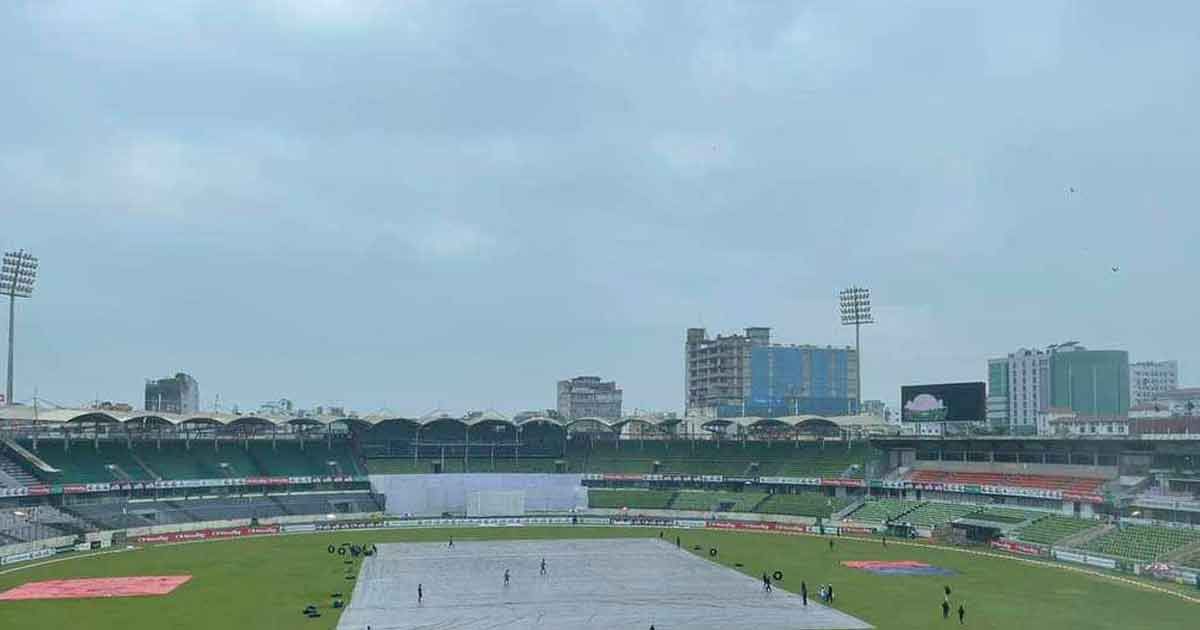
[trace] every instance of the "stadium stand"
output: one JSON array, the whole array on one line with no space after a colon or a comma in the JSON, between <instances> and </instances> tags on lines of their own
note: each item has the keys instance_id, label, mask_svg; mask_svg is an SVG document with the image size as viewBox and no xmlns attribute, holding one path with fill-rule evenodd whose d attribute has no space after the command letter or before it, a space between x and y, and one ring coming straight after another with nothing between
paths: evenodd
<instances>
[{"instance_id":1,"label":"stadium stand","mask_svg":"<svg viewBox=\"0 0 1200 630\"><path fill-rule=\"evenodd\" d=\"M977 506L957 504L929 502L922 505L904 515L903 520L915 526L922 526L931 527L941 525L972 513L978 510Z\"/></svg>"},{"instance_id":2,"label":"stadium stand","mask_svg":"<svg viewBox=\"0 0 1200 630\"><path fill-rule=\"evenodd\" d=\"M131 480L149 480L153 478L131 456L126 444L109 441L100 442L99 447L92 441L73 441L68 451L61 441L55 443L42 442L37 453L42 460L61 471L61 477L49 481L68 483L98 483ZM21 444L30 449L31 445Z\"/></svg>"},{"instance_id":3,"label":"stadium stand","mask_svg":"<svg viewBox=\"0 0 1200 630\"><path fill-rule=\"evenodd\" d=\"M848 506L850 501L843 498L830 497L817 492L800 492L793 494L777 494L771 495L756 508L756 512L772 514L779 514L820 518L829 518L831 514Z\"/></svg>"},{"instance_id":4,"label":"stadium stand","mask_svg":"<svg viewBox=\"0 0 1200 630\"><path fill-rule=\"evenodd\" d=\"M861 444L797 442L720 442L709 440L687 441L628 441L623 442L571 440L565 454L515 457L509 452L492 456L485 446L469 454L466 465L472 472L557 472L560 460L566 473L650 474L654 473L741 476L837 477L862 478L865 463L876 455L875 451ZM452 455L431 452L416 460L412 456L367 459L367 469L376 474L433 473L434 462L443 462L443 472L461 472L465 466L460 449Z\"/></svg>"},{"instance_id":5,"label":"stadium stand","mask_svg":"<svg viewBox=\"0 0 1200 630\"><path fill-rule=\"evenodd\" d=\"M897 519L922 506L923 502L892 499L877 499L866 502L847 517L855 521L874 522L882 522L892 519Z\"/></svg>"},{"instance_id":6,"label":"stadium stand","mask_svg":"<svg viewBox=\"0 0 1200 630\"><path fill-rule=\"evenodd\" d=\"M916 470L909 474L908 479L916 483L930 483L1024 487L1075 493L1080 494L1098 494L1106 481L1102 479L1049 475L1040 475L970 472L955 472L936 470Z\"/></svg>"},{"instance_id":7,"label":"stadium stand","mask_svg":"<svg viewBox=\"0 0 1200 630\"><path fill-rule=\"evenodd\" d=\"M126 442L117 440L91 441L72 441L68 450L62 441L42 440L37 451L38 457L61 472L40 481L54 483L77 484L122 481L213 479L265 476L295 476L362 475L363 469L347 443L337 441L331 449L323 440L301 444L293 441L251 442L248 448L239 442L192 441L189 445L182 441L136 442L131 449ZM26 484L39 483L33 471L6 457L9 467L24 473ZM33 448L31 443L22 446Z\"/></svg>"},{"instance_id":8,"label":"stadium stand","mask_svg":"<svg viewBox=\"0 0 1200 630\"><path fill-rule=\"evenodd\" d=\"M767 497L767 493L757 492L719 492L697 491L680 491L670 505L670 509L703 511L744 512L755 512L755 507Z\"/></svg>"},{"instance_id":9,"label":"stadium stand","mask_svg":"<svg viewBox=\"0 0 1200 630\"><path fill-rule=\"evenodd\" d=\"M124 500L111 498L75 503L64 509L85 522L93 529L113 529L217 520L267 518L301 514L315 515L374 512L382 509L378 499L368 492L344 492L192 499L177 501Z\"/></svg>"},{"instance_id":10,"label":"stadium stand","mask_svg":"<svg viewBox=\"0 0 1200 630\"><path fill-rule=\"evenodd\" d=\"M589 507L602 508L666 509L677 493L672 491L633 490L614 490L592 489L588 491Z\"/></svg>"},{"instance_id":11,"label":"stadium stand","mask_svg":"<svg viewBox=\"0 0 1200 630\"><path fill-rule=\"evenodd\" d=\"M1083 532L1100 526L1100 523L1096 521L1057 516L1048 516L1038 520L1031 524L1015 531L1014 535L1021 540L1029 542L1050 545Z\"/></svg>"},{"instance_id":12,"label":"stadium stand","mask_svg":"<svg viewBox=\"0 0 1200 630\"><path fill-rule=\"evenodd\" d=\"M9 487L14 488L31 486L39 484L37 479L27 470L9 456L1 446L0 448L0 487Z\"/></svg>"},{"instance_id":13,"label":"stadium stand","mask_svg":"<svg viewBox=\"0 0 1200 630\"><path fill-rule=\"evenodd\" d=\"M1045 513L1033 511L1002 507L990 506L980 511L968 515L971 519L998 523L1012 525L1023 523L1032 519L1036 519L1045 516Z\"/></svg>"},{"instance_id":14,"label":"stadium stand","mask_svg":"<svg viewBox=\"0 0 1200 630\"><path fill-rule=\"evenodd\" d=\"M1086 551L1139 560L1152 561L1190 544L1200 542L1200 531L1178 528L1168 528L1133 525L1122 525L1092 539L1079 548Z\"/></svg>"}]
</instances>

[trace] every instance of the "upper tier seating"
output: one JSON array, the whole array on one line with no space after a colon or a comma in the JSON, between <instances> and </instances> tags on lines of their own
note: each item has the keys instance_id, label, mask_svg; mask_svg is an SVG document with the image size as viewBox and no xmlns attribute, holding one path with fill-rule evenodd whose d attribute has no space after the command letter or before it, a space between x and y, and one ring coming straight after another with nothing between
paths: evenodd
<instances>
[{"instance_id":1,"label":"upper tier seating","mask_svg":"<svg viewBox=\"0 0 1200 630\"><path fill-rule=\"evenodd\" d=\"M330 448L325 441L308 442L303 445L289 440L251 442L248 449L242 442L220 442L216 444L209 440L146 442L134 442L132 448L122 440L86 441L72 441L68 450L62 441L40 440L36 453L43 461L62 472L39 481L57 484L75 484L131 481L238 478L268 476L326 476L334 474L362 475L362 468L348 443L338 441ZM32 443L22 445L32 450Z\"/></svg>"},{"instance_id":2,"label":"upper tier seating","mask_svg":"<svg viewBox=\"0 0 1200 630\"><path fill-rule=\"evenodd\" d=\"M909 473L908 480L917 483L930 483L1024 487L1059 491L1080 494L1099 494L1106 480L1100 479L1052 475L1040 475L974 472L957 472L933 470L917 470Z\"/></svg>"}]
</instances>

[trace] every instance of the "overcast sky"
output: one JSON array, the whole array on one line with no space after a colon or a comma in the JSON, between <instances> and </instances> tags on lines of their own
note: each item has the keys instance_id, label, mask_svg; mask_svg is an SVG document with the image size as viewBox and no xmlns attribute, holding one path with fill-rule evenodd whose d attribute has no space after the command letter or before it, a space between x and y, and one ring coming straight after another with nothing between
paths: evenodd
<instances>
[{"instance_id":1,"label":"overcast sky","mask_svg":"<svg viewBox=\"0 0 1200 630\"><path fill-rule=\"evenodd\" d=\"M411 414L493 407L506 412L554 406L555 380L585 373L618 380L628 408L683 409L684 328L701 325L720 333L763 324L790 343L853 344L853 330L839 326L835 293L853 282L873 288L878 324L864 330L864 396L896 402L901 383L986 379L986 357L1075 338L1092 348L1126 348L1134 360L1178 358L1184 384L1199 384L1200 258L1200 115L1200 3L992 2L985 8L923 8L900 2L675 3L386 1L130 2L15 1L0 3L0 247L26 247L43 259L35 298L18 304L17 397L74 405L96 398L141 402L143 379L185 370L198 378L205 407L216 396L249 408L274 398Z\"/></svg>"}]
</instances>

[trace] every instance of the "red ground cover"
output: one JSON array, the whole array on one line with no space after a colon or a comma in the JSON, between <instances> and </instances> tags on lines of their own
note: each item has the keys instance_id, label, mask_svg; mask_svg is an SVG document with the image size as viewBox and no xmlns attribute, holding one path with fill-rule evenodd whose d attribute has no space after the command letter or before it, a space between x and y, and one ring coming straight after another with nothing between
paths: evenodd
<instances>
[{"instance_id":1,"label":"red ground cover","mask_svg":"<svg viewBox=\"0 0 1200 630\"><path fill-rule=\"evenodd\" d=\"M167 594L192 578L189 574L179 576L146 576L111 578L94 578L44 581L27 583L0 594L0 600L68 599L162 595Z\"/></svg>"}]
</instances>

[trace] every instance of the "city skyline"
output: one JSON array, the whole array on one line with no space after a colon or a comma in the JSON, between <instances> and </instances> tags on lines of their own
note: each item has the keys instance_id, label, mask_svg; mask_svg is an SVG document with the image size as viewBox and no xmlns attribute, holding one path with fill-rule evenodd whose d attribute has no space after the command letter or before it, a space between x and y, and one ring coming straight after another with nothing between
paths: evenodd
<instances>
[{"instance_id":1,"label":"city skyline","mask_svg":"<svg viewBox=\"0 0 1200 630\"><path fill-rule=\"evenodd\" d=\"M1200 122L1183 106L1200 95L1195 70L1179 61L1200 56L1192 30L1200 7L1178 3L1149 14L1134 7L1049 2L953 12L902 7L661 5L530 10L409 3L363 7L279 2L206 10L202 5L128 13L62 3L0 6L0 52L21 70L0 110L3 250L26 249L41 259L36 296L19 304L16 397L75 404L98 397L137 402L145 378L184 370L201 382L207 407L215 395L244 407L275 399L413 414L433 410L550 408L550 386L565 374L601 374L622 384L626 408L683 409L680 333L689 326L729 332L747 324L772 326L785 341L850 345L854 334L838 322L837 291L852 285L870 286L877 323L862 332L863 398L897 403L900 385L986 379L986 359L1019 348L1078 338L1091 348L1127 350L1132 361L1176 359L1186 387L1200 355L1185 333L1200 316L1200 296L1175 288L1200 262L1191 234L1200 232L1190 168L1200 161ZM177 39L183 25L209 25L220 37Z\"/></svg>"}]
</instances>

